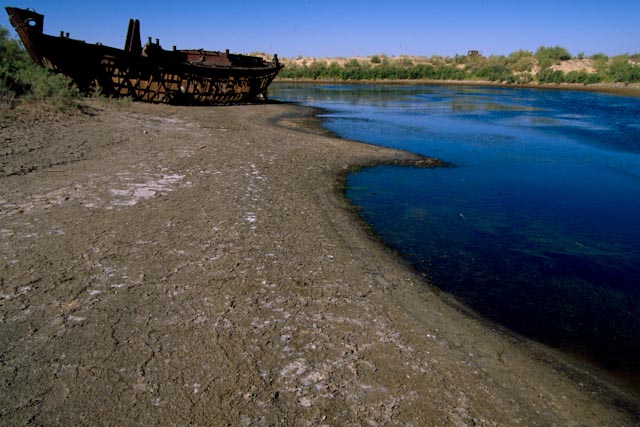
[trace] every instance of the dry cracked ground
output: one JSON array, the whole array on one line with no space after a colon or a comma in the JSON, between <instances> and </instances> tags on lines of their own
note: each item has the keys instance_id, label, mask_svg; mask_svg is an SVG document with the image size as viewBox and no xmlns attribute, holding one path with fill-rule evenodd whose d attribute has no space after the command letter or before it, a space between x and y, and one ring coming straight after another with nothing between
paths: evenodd
<instances>
[{"instance_id":1,"label":"dry cracked ground","mask_svg":"<svg viewBox=\"0 0 640 427\"><path fill-rule=\"evenodd\" d=\"M212 108L185 108L93 101L76 112L60 112L41 105L22 105L6 114L0 129L0 425L12 425L420 426L630 426L638 422L637 400L583 366L571 364L553 352L493 327L442 295L382 245L366 229L338 193L339 178L350 166L386 160L413 160L409 154L334 138L310 127L310 111L291 105L267 104Z\"/></svg>"}]
</instances>

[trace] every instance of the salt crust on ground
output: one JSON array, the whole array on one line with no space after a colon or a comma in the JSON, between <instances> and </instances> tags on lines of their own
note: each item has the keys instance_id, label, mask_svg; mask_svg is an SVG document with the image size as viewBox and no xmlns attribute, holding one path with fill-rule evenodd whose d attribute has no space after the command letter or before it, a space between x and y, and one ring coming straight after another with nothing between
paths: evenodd
<instances>
[{"instance_id":1,"label":"salt crust on ground","mask_svg":"<svg viewBox=\"0 0 640 427\"><path fill-rule=\"evenodd\" d=\"M376 426L615 426L632 425L633 399L537 345L510 336L470 316L447 301L370 235L336 192L337 176L350 166L389 159L411 159L409 154L331 138L303 125L309 113L300 107L272 104L211 108L183 108L91 101L82 113L68 114L21 107L3 122L0 179L0 416L3 425L103 425Z\"/></svg>"}]
</instances>

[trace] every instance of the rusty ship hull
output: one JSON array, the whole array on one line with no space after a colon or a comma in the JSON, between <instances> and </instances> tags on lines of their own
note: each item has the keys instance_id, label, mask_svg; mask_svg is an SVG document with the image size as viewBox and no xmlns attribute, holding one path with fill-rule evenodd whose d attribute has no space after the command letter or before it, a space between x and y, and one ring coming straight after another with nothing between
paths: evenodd
<instances>
[{"instance_id":1,"label":"rusty ship hull","mask_svg":"<svg viewBox=\"0 0 640 427\"><path fill-rule=\"evenodd\" d=\"M232 54L220 51L163 49L157 39L155 43L150 39L143 47L140 40L140 25L138 20L130 20L124 50L99 44L92 44L70 38L68 34L60 33L59 37L43 33L44 16L31 10L6 7L10 20L32 60L38 64L68 77L83 91L88 93L95 92L114 97L129 97L135 100L160 103L205 105L249 102L259 97L266 98L267 88L282 67L275 54L272 61L254 56Z\"/></svg>"}]
</instances>

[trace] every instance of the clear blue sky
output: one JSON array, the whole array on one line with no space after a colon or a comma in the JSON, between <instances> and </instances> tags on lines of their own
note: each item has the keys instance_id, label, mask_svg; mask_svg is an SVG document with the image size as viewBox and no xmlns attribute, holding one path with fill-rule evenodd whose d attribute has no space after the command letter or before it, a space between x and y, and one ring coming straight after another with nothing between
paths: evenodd
<instances>
[{"instance_id":1,"label":"clear blue sky","mask_svg":"<svg viewBox=\"0 0 640 427\"><path fill-rule=\"evenodd\" d=\"M277 53L282 57L309 56L323 57L383 54L446 55L464 54L471 49L481 50L485 55L508 54L518 49L535 50L540 46L563 46L575 55L582 52L588 55L601 52L611 55L623 53L640 53L640 0L537 0L533 1L503 0L467 1L455 0L423 1L411 0L359 1L337 0L299 0L295 1L259 0L130 1L118 0L15 0L3 5L32 8L45 15L45 33L56 35L62 30L72 33L71 37L118 47L124 44L128 19L132 17L140 19L143 43L148 36L159 39L164 48L201 48L246 53L257 51ZM0 25L11 28L4 14Z\"/></svg>"}]
</instances>

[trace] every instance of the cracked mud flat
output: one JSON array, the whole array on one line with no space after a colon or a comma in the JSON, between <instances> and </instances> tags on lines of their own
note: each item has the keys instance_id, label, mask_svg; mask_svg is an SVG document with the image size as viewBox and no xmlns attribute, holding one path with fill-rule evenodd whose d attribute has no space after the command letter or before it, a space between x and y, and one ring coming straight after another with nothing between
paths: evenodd
<instances>
[{"instance_id":1,"label":"cracked mud flat","mask_svg":"<svg viewBox=\"0 0 640 427\"><path fill-rule=\"evenodd\" d=\"M272 104L211 108L183 108L91 101L78 113L63 113L22 105L1 123L0 136L0 425L422 426L633 426L634 399L578 366L569 365L549 350L499 331L447 301L367 232L337 193L337 177L351 166L375 161L412 159L410 154L332 138L305 126L310 111L298 107Z\"/></svg>"}]
</instances>

